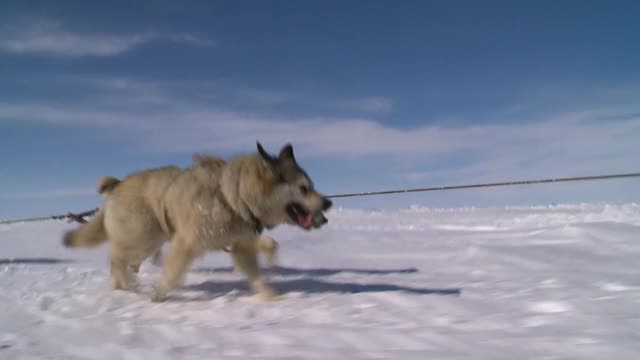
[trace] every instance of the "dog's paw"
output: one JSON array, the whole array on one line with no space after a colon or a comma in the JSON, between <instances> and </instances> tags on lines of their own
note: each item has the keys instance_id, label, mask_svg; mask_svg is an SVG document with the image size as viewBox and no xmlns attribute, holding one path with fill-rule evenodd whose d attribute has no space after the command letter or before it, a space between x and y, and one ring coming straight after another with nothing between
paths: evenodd
<instances>
[{"instance_id":1,"label":"dog's paw","mask_svg":"<svg viewBox=\"0 0 640 360\"><path fill-rule=\"evenodd\" d=\"M113 276L110 280L110 288L113 290L135 291L139 290L139 285L136 280L131 280L127 282L122 281L114 277Z\"/></svg>"},{"instance_id":2,"label":"dog's paw","mask_svg":"<svg viewBox=\"0 0 640 360\"><path fill-rule=\"evenodd\" d=\"M266 286L262 286L260 290L256 292L256 295L259 300L265 302L271 302L284 300L284 296L277 293L274 289L270 287L265 285Z\"/></svg>"},{"instance_id":3,"label":"dog's paw","mask_svg":"<svg viewBox=\"0 0 640 360\"><path fill-rule=\"evenodd\" d=\"M154 302L164 302L168 297L168 290L166 286L160 284L156 284L153 289L151 297L151 301Z\"/></svg>"},{"instance_id":4,"label":"dog's paw","mask_svg":"<svg viewBox=\"0 0 640 360\"><path fill-rule=\"evenodd\" d=\"M151 301L154 302L158 303L166 301L168 297L166 293L158 292L159 291L154 291L151 296Z\"/></svg>"},{"instance_id":5,"label":"dog's paw","mask_svg":"<svg viewBox=\"0 0 640 360\"><path fill-rule=\"evenodd\" d=\"M263 302L276 302L285 300L288 298L284 295L282 295L275 293L270 293L268 294L261 293L257 294L258 299Z\"/></svg>"},{"instance_id":6,"label":"dog's paw","mask_svg":"<svg viewBox=\"0 0 640 360\"><path fill-rule=\"evenodd\" d=\"M269 292L265 293L264 292L256 294L258 300L262 302L276 302L286 300L287 296L279 294L274 291L273 292Z\"/></svg>"},{"instance_id":7,"label":"dog's paw","mask_svg":"<svg viewBox=\"0 0 640 360\"><path fill-rule=\"evenodd\" d=\"M166 301L168 297L165 295L157 294L153 293L155 294L152 294L151 299L150 297L151 302L157 303L161 303Z\"/></svg>"},{"instance_id":8,"label":"dog's paw","mask_svg":"<svg viewBox=\"0 0 640 360\"><path fill-rule=\"evenodd\" d=\"M249 284L254 294L262 301L277 301L281 299L281 296L269 285L265 282L264 278L260 278Z\"/></svg>"}]
</instances>

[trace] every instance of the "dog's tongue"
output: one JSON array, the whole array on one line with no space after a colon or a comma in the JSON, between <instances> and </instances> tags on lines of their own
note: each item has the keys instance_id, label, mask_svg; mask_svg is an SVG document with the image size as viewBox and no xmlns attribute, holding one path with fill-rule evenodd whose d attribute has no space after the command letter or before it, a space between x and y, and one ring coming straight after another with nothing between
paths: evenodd
<instances>
[{"instance_id":1,"label":"dog's tongue","mask_svg":"<svg viewBox=\"0 0 640 360\"><path fill-rule=\"evenodd\" d=\"M304 227L307 228L312 226L312 217L310 213L304 214L298 213L297 215L299 224Z\"/></svg>"}]
</instances>

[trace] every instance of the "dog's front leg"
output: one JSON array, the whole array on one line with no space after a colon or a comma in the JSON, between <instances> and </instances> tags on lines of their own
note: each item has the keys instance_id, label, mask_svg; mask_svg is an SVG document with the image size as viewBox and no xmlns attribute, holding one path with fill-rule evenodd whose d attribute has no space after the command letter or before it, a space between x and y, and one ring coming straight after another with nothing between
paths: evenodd
<instances>
[{"instance_id":1,"label":"dog's front leg","mask_svg":"<svg viewBox=\"0 0 640 360\"><path fill-rule=\"evenodd\" d=\"M163 262L163 277L155 284L152 296L152 301L156 302L163 301L167 298L168 293L182 278L193 261L200 253L200 249L195 248L188 243L188 239L180 235L176 234L172 240L171 246L166 257Z\"/></svg>"},{"instance_id":2,"label":"dog's front leg","mask_svg":"<svg viewBox=\"0 0 640 360\"><path fill-rule=\"evenodd\" d=\"M256 243L256 247L257 251L264 254L270 267L273 268L277 265L277 254L279 245L277 241L271 237L263 235L259 235Z\"/></svg>"},{"instance_id":3,"label":"dog's front leg","mask_svg":"<svg viewBox=\"0 0 640 360\"><path fill-rule=\"evenodd\" d=\"M264 301L268 301L279 300L280 298L274 290L267 284L265 279L260 273L257 257L256 244L257 238L244 239L234 244L231 252L236 268L247 276L250 288L253 292L257 294L260 299Z\"/></svg>"}]
</instances>

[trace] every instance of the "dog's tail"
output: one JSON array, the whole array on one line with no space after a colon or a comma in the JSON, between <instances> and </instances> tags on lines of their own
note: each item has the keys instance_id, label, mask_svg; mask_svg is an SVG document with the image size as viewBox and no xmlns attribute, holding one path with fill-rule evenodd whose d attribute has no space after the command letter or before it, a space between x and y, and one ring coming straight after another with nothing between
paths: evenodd
<instances>
[{"instance_id":1,"label":"dog's tail","mask_svg":"<svg viewBox=\"0 0 640 360\"><path fill-rule=\"evenodd\" d=\"M114 177L106 176L104 176L99 179L98 186L98 192L101 194L107 195L112 192L115 188L115 187L119 185L121 181L118 179Z\"/></svg>"},{"instance_id":2,"label":"dog's tail","mask_svg":"<svg viewBox=\"0 0 640 360\"><path fill-rule=\"evenodd\" d=\"M82 225L78 228L74 230L66 232L63 237L63 245L69 248L80 247L94 247L107 241L107 235L104 223L104 209L100 209L88 223ZM120 180L114 177L104 176L98 180L98 192L106 196L110 194L121 182Z\"/></svg>"},{"instance_id":3,"label":"dog's tail","mask_svg":"<svg viewBox=\"0 0 640 360\"><path fill-rule=\"evenodd\" d=\"M107 236L104 224L104 212L101 208L88 223L82 225L77 229L66 232L63 237L63 245L68 248L83 247L94 247L107 241Z\"/></svg>"}]
</instances>

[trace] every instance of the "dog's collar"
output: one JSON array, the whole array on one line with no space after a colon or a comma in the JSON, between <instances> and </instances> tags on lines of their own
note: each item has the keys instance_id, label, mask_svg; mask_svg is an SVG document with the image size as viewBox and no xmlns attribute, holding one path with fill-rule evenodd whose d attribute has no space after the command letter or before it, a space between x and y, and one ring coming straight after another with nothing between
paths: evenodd
<instances>
[{"instance_id":1,"label":"dog's collar","mask_svg":"<svg viewBox=\"0 0 640 360\"><path fill-rule=\"evenodd\" d=\"M264 228L264 224L249 210L249 212L251 219L251 224L257 234L259 235L263 232Z\"/></svg>"},{"instance_id":2,"label":"dog's collar","mask_svg":"<svg viewBox=\"0 0 640 360\"><path fill-rule=\"evenodd\" d=\"M262 221L256 216L253 213L247 205L243 205L245 214L248 214L248 220L239 210L232 207L229 201L227 201L226 197L223 192L218 192L220 201L226 206L234 212L249 224L256 233L256 234L260 235L263 231L265 227Z\"/></svg>"},{"instance_id":3,"label":"dog's collar","mask_svg":"<svg viewBox=\"0 0 640 360\"><path fill-rule=\"evenodd\" d=\"M256 216L254 214L248 206L244 205L245 208L248 215L249 219L247 219L242 216L241 216L253 229L256 233L256 234L260 235L263 231L264 229L264 225L262 221ZM228 201L226 205L229 205ZM224 200L224 195L222 197Z\"/></svg>"}]
</instances>

